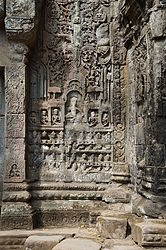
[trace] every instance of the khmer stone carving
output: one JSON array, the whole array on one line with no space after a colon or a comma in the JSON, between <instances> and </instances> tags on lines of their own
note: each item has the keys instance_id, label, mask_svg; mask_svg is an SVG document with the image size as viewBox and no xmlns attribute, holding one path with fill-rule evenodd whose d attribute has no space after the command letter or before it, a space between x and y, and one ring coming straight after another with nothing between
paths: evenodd
<instances>
[{"instance_id":1,"label":"khmer stone carving","mask_svg":"<svg viewBox=\"0 0 166 250\"><path fill-rule=\"evenodd\" d=\"M0 55L7 54L6 59L0 61L0 183L3 175L3 186L0 184L0 200L2 223L6 229L40 227L59 225L79 225L83 223L95 226L98 215L104 220L99 210L115 210L121 213L126 212L124 232L126 233L126 219L133 232L135 241L141 245L152 246L165 246L164 236L159 231L158 217L166 219L165 207L166 131L166 68L165 63L166 55L166 10L166 4L164 0L127 0L61 0L29 1L0 1L0 45L5 42L4 51L0 48ZM144 232L144 221L143 216L153 218L157 221L154 225L154 235ZM141 236L138 241L137 235L140 231L134 229L141 229ZM147 231L151 226L147 223ZM113 230L112 235L118 233ZM4 194L1 200L2 189ZM3 38L1 42L1 33Z\"/></svg>"},{"instance_id":2,"label":"khmer stone carving","mask_svg":"<svg viewBox=\"0 0 166 250\"><path fill-rule=\"evenodd\" d=\"M106 157L107 154L113 155L112 147L103 145L105 136L107 145L112 142L107 137L107 133L112 133L111 104L112 106L111 93L111 55L109 25L110 25L109 4L102 4L90 2L78 1L65 2L55 1L47 1L46 5L45 22L45 30L40 35L43 40L44 53L39 53L36 48L35 57L39 58L38 63L33 66L33 58L32 56L30 95L29 110L30 114L29 133L33 135L33 131L37 131L42 134L41 141L38 145L38 153L41 152L40 171L44 174L43 178L46 178L48 167L51 164L55 177L57 176L57 171L62 171L62 180L64 180L64 169L68 170L70 176L73 171L76 172L75 182L79 176L88 174L93 180L95 171L99 171L98 166L103 171L108 171L111 176L111 166L113 157ZM36 103L38 99L43 108L36 110ZM95 140L96 134L101 134L103 138ZM37 121L40 112L40 125ZM95 151L97 149L101 151L97 155ZM34 152L30 155L35 158ZM42 75L39 82L39 74ZM107 168L105 167L105 156ZM50 163L55 161L55 165ZM34 162L33 158L30 162Z\"/></svg>"}]
</instances>

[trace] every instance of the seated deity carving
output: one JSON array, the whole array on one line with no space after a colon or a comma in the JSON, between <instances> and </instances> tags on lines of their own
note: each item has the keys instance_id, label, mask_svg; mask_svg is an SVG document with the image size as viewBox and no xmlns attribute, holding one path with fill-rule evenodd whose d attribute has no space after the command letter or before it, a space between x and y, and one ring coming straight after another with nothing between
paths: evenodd
<instances>
[{"instance_id":1,"label":"seated deity carving","mask_svg":"<svg viewBox=\"0 0 166 250\"><path fill-rule=\"evenodd\" d=\"M96 113L93 109L92 111L90 111L88 120L89 124L89 126L96 126L98 122L98 118L97 111Z\"/></svg>"},{"instance_id":2,"label":"seated deity carving","mask_svg":"<svg viewBox=\"0 0 166 250\"><path fill-rule=\"evenodd\" d=\"M9 174L9 178L20 177L21 174L20 171L19 167L15 164L14 163L11 167L10 173Z\"/></svg>"},{"instance_id":3,"label":"seated deity carving","mask_svg":"<svg viewBox=\"0 0 166 250\"><path fill-rule=\"evenodd\" d=\"M102 116L102 123L104 127L108 126L109 124L109 116L108 112L104 112Z\"/></svg>"},{"instance_id":4,"label":"seated deity carving","mask_svg":"<svg viewBox=\"0 0 166 250\"><path fill-rule=\"evenodd\" d=\"M36 124L37 122L37 116L36 112L32 111L29 115L29 120L31 124Z\"/></svg>"},{"instance_id":5,"label":"seated deity carving","mask_svg":"<svg viewBox=\"0 0 166 250\"><path fill-rule=\"evenodd\" d=\"M56 108L55 107L52 111L52 116L51 121L52 119L52 125L57 125L55 124L60 123L61 119L60 117L59 110Z\"/></svg>"},{"instance_id":6,"label":"seated deity carving","mask_svg":"<svg viewBox=\"0 0 166 250\"><path fill-rule=\"evenodd\" d=\"M73 122L76 123L74 122L79 122L81 121L83 116L81 112L80 105L80 94L76 94L78 95L71 95L69 98L68 102L69 104L67 106L67 112L66 117L67 121Z\"/></svg>"},{"instance_id":7,"label":"seated deity carving","mask_svg":"<svg viewBox=\"0 0 166 250\"><path fill-rule=\"evenodd\" d=\"M103 162L103 155L101 154L99 154L98 159L99 164L100 163Z\"/></svg>"},{"instance_id":8,"label":"seated deity carving","mask_svg":"<svg viewBox=\"0 0 166 250\"><path fill-rule=\"evenodd\" d=\"M48 111L46 110L41 110L41 119L40 120L42 124L47 124L48 122Z\"/></svg>"}]
</instances>

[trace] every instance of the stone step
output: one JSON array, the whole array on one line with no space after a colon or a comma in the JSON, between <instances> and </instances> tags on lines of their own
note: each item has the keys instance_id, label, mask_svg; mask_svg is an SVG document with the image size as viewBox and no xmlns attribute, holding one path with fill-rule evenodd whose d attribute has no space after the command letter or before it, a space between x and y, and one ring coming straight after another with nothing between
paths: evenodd
<instances>
[{"instance_id":1,"label":"stone step","mask_svg":"<svg viewBox=\"0 0 166 250\"><path fill-rule=\"evenodd\" d=\"M102 236L106 238L115 239L124 239L126 238L127 230L127 219L125 218L111 217L107 217L99 216L97 219L97 227L100 234Z\"/></svg>"},{"instance_id":2,"label":"stone step","mask_svg":"<svg viewBox=\"0 0 166 250\"><path fill-rule=\"evenodd\" d=\"M22 230L4 231L0 231L0 250L70 250L102 250L158 250L162 250L166 249L166 247L153 247L156 245L147 246L146 248L139 246L132 240L131 235L124 239L106 239L102 236L93 228L58 228L50 230L38 230L26 231Z\"/></svg>"},{"instance_id":3,"label":"stone step","mask_svg":"<svg viewBox=\"0 0 166 250\"><path fill-rule=\"evenodd\" d=\"M97 224L96 226L98 230L100 235L105 238L112 239L125 239L127 235L127 232L128 220L133 216L129 213L122 213L117 211L113 211L107 210L109 211L103 211L100 216L98 216L97 220Z\"/></svg>"},{"instance_id":4,"label":"stone step","mask_svg":"<svg viewBox=\"0 0 166 250\"><path fill-rule=\"evenodd\" d=\"M92 240L88 239L74 238L76 239L67 239L61 242L55 246L52 250L100 250L101 248L101 244L98 243Z\"/></svg>"},{"instance_id":5,"label":"stone step","mask_svg":"<svg viewBox=\"0 0 166 250\"><path fill-rule=\"evenodd\" d=\"M0 248L0 250L24 250L24 246L16 245L11 245L5 246L7 245L1 245Z\"/></svg>"},{"instance_id":6,"label":"stone step","mask_svg":"<svg viewBox=\"0 0 166 250\"><path fill-rule=\"evenodd\" d=\"M52 250L52 248L58 244L58 243L64 239L64 237L59 235L52 236L54 235L48 236L49 235L45 236L43 235L41 236L36 235L28 237L26 241L25 242L25 250L30 250L28 249L35 250Z\"/></svg>"},{"instance_id":7,"label":"stone step","mask_svg":"<svg viewBox=\"0 0 166 250\"><path fill-rule=\"evenodd\" d=\"M151 247L165 247L166 250L166 220L162 219L163 220L157 219L146 219L142 222L135 222L131 223L132 234L133 240L141 246Z\"/></svg>"}]
</instances>

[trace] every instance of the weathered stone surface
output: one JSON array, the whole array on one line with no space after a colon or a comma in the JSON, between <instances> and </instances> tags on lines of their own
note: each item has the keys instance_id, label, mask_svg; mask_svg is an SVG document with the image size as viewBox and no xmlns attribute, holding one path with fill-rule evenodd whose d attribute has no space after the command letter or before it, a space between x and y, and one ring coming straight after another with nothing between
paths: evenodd
<instances>
[{"instance_id":1,"label":"weathered stone surface","mask_svg":"<svg viewBox=\"0 0 166 250\"><path fill-rule=\"evenodd\" d=\"M102 235L111 238L117 237L124 238L126 233L126 221L131 211L139 216L160 217L166 218L165 200L166 166L166 50L166 0L130 0L126 1L120 0L113 1L105 0L76 0L72 1L62 0L30 1L14 0L12 1L0 1L0 147L0 184L3 176L3 184L0 189L3 193L1 214L3 226L7 228L21 228L46 227L58 225L76 226L81 225L95 225L97 216L99 216L98 223ZM103 209L118 210L114 216L102 215ZM134 192L138 192L141 198L134 202ZM122 211L128 215L119 216Z\"/></svg>"},{"instance_id":2,"label":"weathered stone surface","mask_svg":"<svg viewBox=\"0 0 166 250\"><path fill-rule=\"evenodd\" d=\"M18 229L20 228L25 229L29 229L29 230L33 228L33 210L30 205L25 202L16 202L14 203L10 201L11 202L4 202L2 207L1 214L1 230Z\"/></svg>"},{"instance_id":3,"label":"weathered stone surface","mask_svg":"<svg viewBox=\"0 0 166 250\"><path fill-rule=\"evenodd\" d=\"M117 186L115 186L110 187L110 188L106 190L105 194L103 196L103 200L109 203L129 203L131 199L131 190L126 188L127 189L120 187L120 188Z\"/></svg>"},{"instance_id":4,"label":"weathered stone surface","mask_svg":"<svg viewBox=\"0 0 166 250\"><path fill-rule=\"evenodd\" d=\"M26 241L25 242L25 250L53 250L51 249L61 241L65 238L64 237L59 235L60 236L47 236L49 235L45 236L43 235L41 236L36 236L36 235L28 237Z\"/></svg>"},{"instance_id":5,"label":"weathered stone surface","mask_svg":"<svg viewBox=\"0 0 166 250\"><path fill-rule=\"evenodd\" d=\"M99 216L97 219L97 226L98 230L101 235L102 236L106 238L117 239L124 239L126 237L127 229L127 220L126 218L116 217L109 217Z\"/></svg>"},{"instance_id":6,"label":"weathered stone surface","mask_svg":"<svg viewBox=\"0 0 166 250\"><path fill-rule=\"evenodd\" d=\"M11 245L5 246L7 245L1 245L0 248L0 250L5 250L3 249L8 250L24 250L24 247L19 245L14 245L16 246Z\"/></svg>"},{"instance_id":7,"label":"weathered stone surface","mask_svg":"<svg viewBox=\"0 0 166 250\"><path fill-rule=\"evenodd\" d=\"M66 238L70 238L74 237L75 234L80 233L81 235L81 232L85 233L85 231L88 236L88 231L86 231L85 229L79 228L67 228L63 227L65 228L44 229L46 230L40 229L42 230L23 230L25 229L19 230L13 230L5 231L1 230L0 233L0 245L24 245L25 242L28 237L33 236L62 236Z\"/></svg>"},{"instance_id":8,"label":"weathered stone surface","mask_svg":"<svg viewBox=\"0 0 166 250\"><path fill-rule=\"evenodd\" d=\"M37 2L35 7L35 1L32 1L28 0L24 1L20 0L21 1L7 1L6 4L6 9L5 28L9 39L14 40L21 40L28 44L32 44L32 41L34 41L34 37L35 35L34 31L35 27L35 17L37 13L36 11Z\"/></svg>"},{"instance_id":9,"label":"weathered stone surface","mask_svg":"<svg viewBox=\"0 0 166 250\"><path fill-rule=\"evenodd\" d=\"M104 242L103 246L106 248L111 249L113 248L111 247L117 246L121 247L120 246L124 247L125 245L126 249L130 246L134 246L136 244L132 241L134 240L124 239L123 240L121 239L122 240L116 239L106 239Z\"/></svg>"},{"instance_id":10,"label":"weathered stone surface","mask_svg":"<svg viewBox=\"0 0 166 250\"><path fill-rule=\"evenodd\" d=\"M162 247L166 246L166 239L165 241L166 235L166 221L164 220L152 220L148 219L141 223L133 223L132 228L132 234L134 241L138 243L141 246L156 246Z\"/></svg>"},{"instance_id":11,"label":"weathered stone surface","mask_svg":"<svg viewBox=\"0 0 166 250\"><path fill-rule=\"evenodd\" d=\"M115 246L110 250L127 250L125 249L130 250L141 250L142 248L138 246L134 245L136 246Z\"/></svg>"},{"instance_id":12,"label":"weathered stone surface","mask_svg":"<svg viewBox=\"0 0 166 250\"><path fill-rule=\"evenodd\" d=\"M166 11L164 10L160 10L152 12L150 19L150 24L153 38L163 37L166 36Z\"/></svg>"},{"instance_id":13,"label":"weathered stone surface","mask_svg":"<svg viewBox=\"0 0 166 250\"><path fill-rule=\"evenodd\" d=\"M99 250L101 249L101 245L98 243L97 243L94 241L87 239L67 239L63 241L53 248L52 250Z\"/></svg>"}]
</instances>

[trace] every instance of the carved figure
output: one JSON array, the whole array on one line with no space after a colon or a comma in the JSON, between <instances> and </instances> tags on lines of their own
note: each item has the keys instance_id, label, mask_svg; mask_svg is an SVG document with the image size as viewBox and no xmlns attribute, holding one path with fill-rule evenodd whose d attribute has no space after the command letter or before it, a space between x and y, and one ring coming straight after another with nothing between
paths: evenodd
<instances>
[{"instance_id":1,"label":"carved figure","mask_svg":"<svg viewBox=\"0 0 166 250\"><path fill-rule=\"evenodd\" d=\"M93 126L97 125L98 121L98 117L95 111L93 110L91 111L90 111L88 120L89 124L89 126Z\"/></svg>"},{"instance_id":2,"label":"carved figure","mask_svg":"<svg viewBox=\"0 0 166 250\"><path fill-rule=\"evenodd\" d=\"M49 133L49 138L51 143L54 144L55 144L56 138L56 134L53 130L53 133L52 131L50 135Z\"/></svg>"},{"instance_id":3,"label":"carved figure","mask_svg":"<svg viewBox=\"0 0 166 250\"><path fill-rule=\"evenodd\" d=\"M104 112L102 116L102 123L104 127L108 126L109 124L109 114L106 112Z\"/></svg>"},{"instance_id":4,"label":"carved figure","mask_svg":"<svg viewBox=\"0 0 166 250\"><path fill-rule=\"evenodd\" d=\"M36 124L37 122L37 116L36 112L32 111L29 116L29 120L31 124Z\"/></svg>"},{"instance_id":5,"label":"carved figure","mask_svg":"<svg viewBox=\"0 0 166 250\"><path fill-rule=\"evenodd\" d=\"M38 45L34 56L32 55L32 64L30 76L31 80L30 95L30 113L35 111L38 118L38 112L36 106L40 108L39 125L34 113L31 117L30 132L31 135L33 126L40 135L41 139L29 144L38 147L38 153L45 161L45 165L41 165L46 172L50 167L55 179L70 175L71 180L82 178L88 174L90 179L93 178L91 174L97 171L105 171L104 164L107 154L111 154L109 149L112 147L110 138L106 137L111 120L110 113L107 112L113 103L111 99L114 93L111 88L113 67L110 62L111 57L110 40L110 16L109 8L110 0L105 0L81 1L79 0L47 0L46 5L44 32L41 32L41 37L43 52ZM39 178L48 174L41 171L39 174ZM72 173L77 170L76 176ZM34 84L31 83L35 83L35 95L34 92ZM61 172L57 175L56 170ZM38 156L36 162L40 161ZM55 165L52 162L54 157ZM83 177L79 176L82 172ZM104 175L100 174L102 179ZM41 64L43 65L42 71Z\"/></svg>"},{"instance_id":6,"label":"carved figure","mask_svg":"<svg viewBox=\"0 0 166 250\"><path fill-rule=\"evenodd\" d=\"M110 143L111 137L111 133L109 132L107 133L106 133L105 137L105 141L108 143Z\"/></svg>"},{"instance_id":7,"label":"carved figure","mask_svg":"<svg viewBox=\"0 0 166 250\"><path fill-rule=\"evenodd\" d=\"M41 110L41 119L40 120L42 124L47 124L48 122L48 111L46 110Z\"/></svg>"},{"instance_id":8,"label":"carved figure","mask_svg":"<svg viewBox=\"0 0 166 250\"><path fill-rule=\"evenodd\" d=\"M68 108L68 112L66 116L67 119L72 120L75 118L76 118L77 114L80 112L77 106L77 102L78 98L77 96L73 96L72 98L71 96L70 103Z\"/></svg>"},{"instance_id":9,"label":"carved figure","mask_svg":"<svg viewBox=\"0 0 166 250\"><path fill-rule=\"evenodd\" d=\"M62 144L63 142L63 132L61 130L60 133L58 135L57 139L57 143Z\"/></svg>"},{"instance_id":10,"label":"carved figure","mask_svg":"<svg viewBox=\"0 0 166 250\"><path fill-rule=\"evenodd\" d=\"M55 125L60 122L61 118L60 117L59 110L56 108L54 108L52 112L52 124Z\"/></svg>"},{"instance_id":11,"label":"carved figure","mask_svg":"<svg viewBox=\"0 0 166 250\"><path fill-rule=\"evenodd\" d=\"M104 157L104 162L109 162L110 160L110 155L108 154L107 153Z\"/></svg>"},{"instance_id":12,"label":"carved figure","mask_svg":"<svg viewBox=\"0 0 166 250\"><path fill-rule=\"evenodd\" d=\"M98 162L103 162L103 155L101 154L99 154L98 158Z\"/></svg>"},{"instance_id":13,"label":"carved figure","mask_svg":"<svg viewBox=\"0 0 166 250\"><path fill-rule=\"evenodd\" d=\"M11 167L9 175L9 178L20 177L21 173L20 174L20 170L18 166L19 165L13 164Z\"/></svg>"},{"instance_id":14,"label":"carved figure","mask_svg":"<svg viewBox=\"0 0 166 250\"><path fill-rule=\"evenodd\" d=\"M38 132L35 130L32 132L33 144L40 144L41 140L41 136L40 132Z\"/></svg>"}]
</instances>

